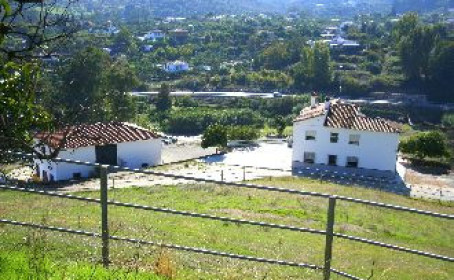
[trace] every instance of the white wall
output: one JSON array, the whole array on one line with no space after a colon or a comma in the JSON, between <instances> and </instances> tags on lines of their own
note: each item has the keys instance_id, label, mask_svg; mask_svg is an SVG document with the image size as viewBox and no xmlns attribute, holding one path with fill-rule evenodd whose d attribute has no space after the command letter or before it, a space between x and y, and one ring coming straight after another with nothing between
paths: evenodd
<instances>
[{"instance_id":1,"label":"white wall","mask_svg":"<svg viewBox=\"0 0 454 280\"><path fill-rule=\"evenodd\" d=\"M35 164L37 163L39 164L40 172L39 176L43 179L43 171L45 170L49 174L48 179L50 179L50 175L52 175L55 181L64 180L68 180L73 178L74 173L81 173L81 177L89 177L93 176L95 172L95 168L90 166L79 165L67 163L43 161L35 160ZM81 148L64 150L60 151L57 157L65 159L79 160L93 163L96 161L95 148L93 147L83 147Z\"/></svg>"},{"instance_id":2,"label":"white wall","mask_svg":"<svg viewBox=\"0 0 454 280\"><path fill-rule=\"evenodd\" d=\"M150 140L122 143L117 144L118 150L117 154L118 160L118 164L121 166L126 166L132 168L142 168L143 163L149 166L157 165L161 163L161 154L162 144L161 139L150 139Z\"/></svg>"},{"instance_id":3,"label":"white wall","mask_svg":"<svg viewBox=\"0 0 454 280\"><path fill-rule=\"evenodd\" d=\"M293 154L292 158L294 162L304 162L304 152L315 152L315 163L327 165L328 161L328 155L337 155L337 166L345 166L347 157L352 156L359 157L358 168L372 169L383 171L390 171L394 172L396 167L396 158L399 140L399 133L388 133L342 129L337 129L323 126L325 115L321 117L294 123L293 148ZM359 145L354 145L348 144L350 134L359 134L360 138ZM305 134L306 130L316 130L316 140L305 140ZM339 133L338 143L330 143L330 132Z\"/></svg>"},{"instance_id":4,"label":"white wall","mask_svg":"<svg viewBox=\"0 0 454 280\"><path fill-rule=\"evenodd\" d=\"M162 144L161 139L151 139L149 140L123 143L117 144L117 164L125 167L136 168L142 168L143 163L149 166L161 164L161 152ZM74 173L81 173L82 178L92 177L95 173L95 168L89 166L66 163L56 163L44 160L42 161L35 159L34 162L39 165L40 173L39 175L42 180L44 171L48 172L48 179L49 181L52 174L54 181L67 180L74 178ZM82 161L94 163L96 162L96 157L95 146L64 150L59 152L58 157L64 159L80 160ZM49 153L47 146L45 151Z\"/></svg>"}]
</instances>

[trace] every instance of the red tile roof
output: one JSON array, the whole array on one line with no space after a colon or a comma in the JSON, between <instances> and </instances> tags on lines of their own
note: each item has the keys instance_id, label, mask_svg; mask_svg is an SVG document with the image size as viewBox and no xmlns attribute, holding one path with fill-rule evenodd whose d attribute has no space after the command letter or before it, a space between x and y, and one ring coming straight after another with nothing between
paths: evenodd
<instances>
[{"instance_id":1,"label":"red tile roof","mask_svg":"<svg viewBox=\"0 0 454 280\"><path fill-rule=\"evenodd\" d=\"M322 115L326 113L326 116L324 126L336 128L340 128L357 130L392 133L399 133L400 130L396 124L381 118L371 118L361 114L358 106L357 105L342 103L335 101L330 105L327 114L323 104L313 108L305 108L301 113L294 121L302 121Z\"/></svg>"},{"instance_id":2,"label":"red tile roof","mask_svg":"<svg viewBox=\"0 0 454 280\"><path fill-rule=\"evenodd\" d=\"M301 121L317 117L325 114L325 109L323 104L313 107L309 107L305 108L301 111L300 115L295 118L294 121Z\"/></svg>"},{"instance_id":3,"label":"red tile roof","mask_svg":"<svg viewBox=\"0 0 454 280\"><path fill-rule=\"evenodd\" d=\"M50 146L55 148L58 147L69 149L92 146L98 146L143 140L155 139L159 138L159 134L131 124L116 122L111 122L109 123L105 123L85 124L77 125L51 133L39 133L35 135L35 138L43 141Z\"/></svg>"}]
</instances>

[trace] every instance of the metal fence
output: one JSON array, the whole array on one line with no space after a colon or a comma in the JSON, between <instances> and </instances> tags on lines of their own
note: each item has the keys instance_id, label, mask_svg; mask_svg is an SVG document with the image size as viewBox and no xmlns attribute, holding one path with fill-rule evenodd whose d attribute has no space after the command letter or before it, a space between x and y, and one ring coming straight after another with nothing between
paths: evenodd
<instances>
[{"instance_id":1,"label":"metal fence","mask_svg":"<svg viewBox=\"0 0 454 280\"><path fill-rule=\"evenodd\" d=\"M101 205L101 233L30 223L5 219L0 219L0 224L6 224L62 232L79 235L101 238L102 242L102 255L103 265L107 267L110 263L109 256L109 240L114 240L147 245L155 245L172 249L249 261L310 269L322 271L324 280L330 279L331 272L349 279L361 279L361 278L331 267L333 242L334 238L338 238L385 248L406 253L425 257L447 262L454 262L454 257L446 256L422 251L354 236L334 232L336 201L344 201L405 212L453 221L454 215L439 213L395 205L348 197L315 192L244 183L236 183L185 176L176 175L164 172L149 170L132 169L123 167L102 165L93 163L57 158L52 161L98 167L100 171L100 199L83 197L74 195L28 188L18 187L13 180L0 186L0 189L80 201L95 203ZM271 192L285 193L300 196L308 196L328 199L327 210L327 220L325 230L307 228L249 220L232 218L192 212L114 201L108 199L108 172L124 171L206 183L210 183L237 188L253 189ZM208 249L169 244L111 235L109 234L108 219L108 212L109 206L123 207L190 217L194 217L231 223L241 224L322 235L325 235L324 261L323 265L293 262L288 260L270 259L253 256L249 256L217 251ZM30 159L31 155L17 154L22 157Z\"/></svg>"}]
</instances>

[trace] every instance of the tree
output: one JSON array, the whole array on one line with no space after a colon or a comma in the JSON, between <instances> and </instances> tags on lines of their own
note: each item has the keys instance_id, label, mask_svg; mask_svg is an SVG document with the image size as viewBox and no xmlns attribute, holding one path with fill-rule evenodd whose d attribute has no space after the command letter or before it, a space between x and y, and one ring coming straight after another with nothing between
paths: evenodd
<instances>
[{"instance_id":1,"label":"tree","mask_svg":"<svg viewBox=\"0 0 454 280\"><path fill-rule=\"evenodd\" d=\"M8 158L6 151L11 150L20 150L32 153L33 149L31 143L33 139L30 130L35 129L49 130L52 126L52 118L44 109L44 108L35 102L36 83L35 83L37 72L31 64L18 65L14 63L10 62L0 68L0 156L0 160L2 161Z\"/></svg>"},{"instance_id":2,"label":"tree","mask_svg":"<svg viewBox=\"0 0 454 280\"><path fill-rule=\"evenodd\" d=\"M306 46L302 49L301 56L301 61L294 66L292 70L292 75L294 82L294 87L299 90L311 89L314 76L313 66L314 62L314 53L312 48Z\"/></svg>"},{"instance_id":3,"label":"tree","mask_svg":"<svg viewBox=\"0 0 454 280\"><path fill-rule=\"evenodd\" d=\"M106 88L108 95L107 101L108 103L108 109L106 118L109 120L122 121L128 121L134 118L136 111L136 107L133 98L129 93L133 88L137 86L139 82L134 70L131 68L126 60L117 60L106 73Z\"/></svg>"},{"instance_id":4,"label":"tree","mask_svg":"<svg viewBox=\"0 0 454 280\"><path fill-rule=\"evenodd\" d=\"M158 111L163 112L170 110L172 107L172 101L170 95L170 88L168 84L164 83L160 85L162 86L161 87L157 97L156 107Z\"/></svg>"},{"instance_id":5,"label":"tree","mask_svg":"<svg viewBox=\"0 0 454 280\"><path fill-rule=\"evenodd\" d=\"M274 125L277 130L278 136L281 137L283 137L282 136L287 124L286 123L285 119L281 116L277 116L274 120Z\"/></svg>"},{"instance_id":6,"label":"tree","mask_svg":"<svg viewBox=\"0 0 454 280\"><path fill-rule=\"evenodd\" d=\"M329 46L322 42L316 42L314 48L313 76L314 76L313 84L315 89L317 90L321 89L325 89L329 87L331 83L332 74L330 64L331 63L330 58L330 53Z\"/></svg>"},{"instance_id":7,"label":"tree","mask_svg":"<svg viewBox=\"0 0 454 280\"><path fill-rule=\"evenodd\" d=\"M119 33L115 35L114 42L115 47L119 52L128 53L137 48L137 46L134 41L134 38L132 34L126 27L122 27Z\"/></svg>"},{"instance_id":8,"label":"tree","mask_svg":"<svg viewBox=\"0 0 454 280\"><path fill-rule=\"evenodd\" d=\"M33 130L42 129L49 130L55 125L54 121L44 108L37 103L35 92L38 91L36 82L39 72L32 57L36 55L35 50L40 47L48 53L52 52L57 43L66 39L75 31L69 8L73 0L54 1L22 0L0 0L0 121L0 161L6 161L10 160L8 150L17 150L34 153L44 157L40 150L32 147Z\"/></svg>"},{"instance_id":9,"label":"tree","mask_svg":"<svg viewBox=\"0 0 454 280\"><path fill-rule=\"evenodd\" d=\"M399 146L399 150L403 153L415 156L416 158L421 160L427 157L437 158L449 156L449 152L445 136L441 132L435 131L431 131L427 132L421 132L411 136L407 139L401 142Z\"/></svg>"},{"instance_id":10,"label":"tree","mask_svg":"<svg viewBox=\"0 0 454 280\"><path fill-rule=\"evenodd\" d=\"M202 142L201 144L202 148L215 147L226 147L227 145L228 138L227 137L227 129L223 126L216 124L208 126L208 127L203 134L202 138Z\"/></svg>"},{"instance_id":11,"label":"tree","mask_svg":"<svg viewBox=\"0 0 454 280\"><path fill-rule=\"evenodd\" d=\"M402 37L407 36L411 32L417 27L419 23L419 19L417 14L415 13L406 13L397 23L394 27L392 31L392 36L396 43L399 43L402 38Z\"/></svg>"},{"instance_id":12,"label":"tree","mask_svg":"<svg viewBox=\"0 0 454 280\"><path fill-rule=\"evenodd\" d=\"M401 59L402 69L407 78L417 81L421 79L421 77L427 77L429 73L429 62L431 54L437 44L437 30L433 27L426 26L422 27L417 27L411 31L407 36L403 36L399 44L399 52Z\"/></svg>"},{"instance_id":13,"label":"tree","mask_svg":"<svg viewBox=\"0 0 454 280\"><path fill-rule=\"evenodd\" d=\"M454 102L454 93L452 89L452 77L454 77L454 42L450 42L448 43L444 43L439 45L435 51L430 63L429 90L433 98L442 101Z\"/></svg>"}]
</instances>

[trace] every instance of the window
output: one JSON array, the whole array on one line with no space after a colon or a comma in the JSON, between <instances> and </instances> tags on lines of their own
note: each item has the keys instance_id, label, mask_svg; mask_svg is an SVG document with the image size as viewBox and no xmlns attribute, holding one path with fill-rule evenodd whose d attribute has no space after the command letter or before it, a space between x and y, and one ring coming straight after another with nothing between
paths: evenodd
<instances>
[{"instance_id":1,"label":"window","mask_svg":"<svg viewBox=\"0 0 454 280\"><path fill-rule=\"evenodd\" d=\"M315 161L315 153L313 152L304 152L304 163L308 163L313 164Z\"/></svg>"},{"instance_id":2,"label":"window","mask_svg":"<svg viewBox=\"0 0 454 280\"><path fill-rule=\"evenodd\" d=\"M337 165L337 155L328 155L328 165L335 166Z\"/></svg>"},{"instance_id":3,"label":"window","mask_svg":"<svg viewBox=\"0 0 454 280\"><path fill-rule=\"evenodd\" d=\"M306 135L305 139L308 140L315 140L316 138L316 131L308 130L307 132L306 130Z\"/></svg>"},{"instance_id":4,"label":"window","mask_svg":"<svg viewBox=\"0 0 454 280\"><path fill-rule=\"evenodd\" d=\"M82 175L81 177L81 173L73 173L73 179L81 179Z\"/></svg>"},{"instance_id":5,"label":"window","mask_svg":"<svg viewBox=\"0 0 454 280\"><path fill-rule=\"evenodd\" d=\"M338 143L339 133L331 133L330 136L330 142L333 143Z\"/></svg>"},{"instance_id":6,"label":"window","mask_svg":"<svg viewBox=\"0 0 454 280\"><path fill-rule=\"evenodd\" d=\"M348 158L347 156L347 160L346 167L357 168L358 166L358 157L349 156Z\"/></svg>"},{"instance_id":7,"label":"window","mask_svg":"<svg viewBox=\"0 0 454 280\"><path fill-rule=\"evenodd\" d=\"M349 137L349 144L354 145L359 145L360 137L360 135L358 134L351 134Z\"/></svg>"}]
</instances>

